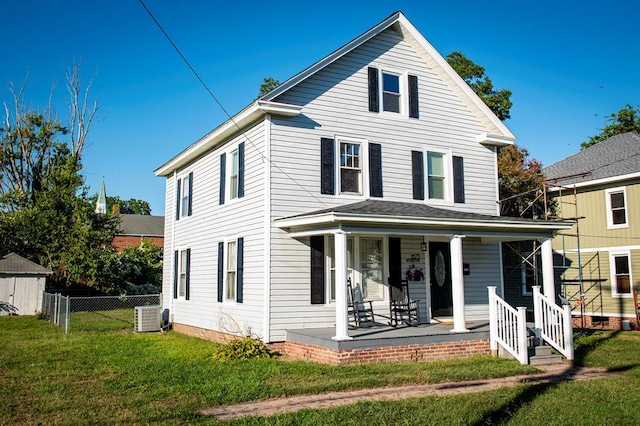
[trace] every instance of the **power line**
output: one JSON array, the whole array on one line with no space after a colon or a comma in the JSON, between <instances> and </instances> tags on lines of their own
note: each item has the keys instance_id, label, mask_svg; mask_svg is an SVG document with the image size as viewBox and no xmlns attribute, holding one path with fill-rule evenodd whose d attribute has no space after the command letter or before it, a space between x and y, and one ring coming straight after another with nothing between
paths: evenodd
<instances>
[{"instance_id":1,"label":"power line","mask_svg":"<svg viewBox=\"0 0 640 426\"><path fill-rule=\"evenodd\" d=\"M326 208L327 206L323 201L301 184L294 179L287 173L274 163L262 153L247 134L242 129L217 98L173 41L169 35L165 30L146 5L143 0L139 0L139 2L153 21L163 34L190 70L213 99L233 124L240 130L242 135L256 151L262 159L267 161L272 166L278 170L289 179Z\"/></svg>"}]
</instances>

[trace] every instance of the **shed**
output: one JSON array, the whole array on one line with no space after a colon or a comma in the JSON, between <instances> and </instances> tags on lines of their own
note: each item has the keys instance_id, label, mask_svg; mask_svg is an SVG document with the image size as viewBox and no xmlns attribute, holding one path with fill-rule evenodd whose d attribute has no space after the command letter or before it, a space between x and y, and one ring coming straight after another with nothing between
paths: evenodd
<instances>
[{"instance_id":1,"label":"shed","mask_svg":"<svg viewBox=\"0 0 640 426\"><path fill-rule=\"evenodd\" d=\"M0 257L0 315L6 315L13 313L20 315L33 315L41 311L42 307L43 293L45 289L46 280L46 276L52 274L52 271L42 266L20 256L15 253L10 253Z\"/></svg>"}]
</instances>

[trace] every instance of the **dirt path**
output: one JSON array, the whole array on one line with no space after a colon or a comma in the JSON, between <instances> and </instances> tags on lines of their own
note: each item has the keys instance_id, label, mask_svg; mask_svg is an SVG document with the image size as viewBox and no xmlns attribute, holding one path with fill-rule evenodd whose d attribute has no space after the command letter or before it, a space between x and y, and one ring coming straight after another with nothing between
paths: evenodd
<instances>
[{"instance_id":1,"label":"dirt path","mask_svg":"<svg viewBox=\"0 0 640 426\"><path fill-rule=\"evenodd\" d=\"M342 392L335 392L316 395L306 395L283 398L277 398L261 401L214 407L201 410L201 414L215 417L221 420L234 419L250 416L265 416L296 411L307 408L314 409L322 409L351 404L361 401L391 400L427 396L437 396L485 391L496 389L502 387L511 387L523 384L533 384L556 383L567 381L580 381L613 376L622 373L618 372L609 372L605 369L573 366L563 364L552 366L539 366L543 373L482 380L459 382L366 389Z\"/></svg>"}]
</instances>

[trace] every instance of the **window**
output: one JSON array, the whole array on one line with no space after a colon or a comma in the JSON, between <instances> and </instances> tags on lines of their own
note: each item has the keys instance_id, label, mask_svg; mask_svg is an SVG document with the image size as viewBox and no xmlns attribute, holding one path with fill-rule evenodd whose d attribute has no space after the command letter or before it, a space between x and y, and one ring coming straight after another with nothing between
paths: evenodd
<instances>
[{"instance_id":1,"label":"window","mask_svg":"<svg viewBox=\"0 0 640 426\"><path fill-rule=\"evenodd\" d=\"M447 197L447 193L445 185L445 155L441 153L437 153L429 152L427 155L427 164L428 180L427 184L428 190L428 199L445 200Z\"/></svg>"},{"instance_id":2,"label":"window","mask_svg":"<svg viewBox=\"0 0 640 426\"><path fill-rule=\"evenodd\" d=\"M177 180L176 191L176 202L175 219L178 220L183 217L190 216L192 215L192 198L193 178L193 174L192 172Z\"/></svg>"},{"instance_id":3,"label":"window","mask_svg":"<svg viewBox=\"0 0 640 426\"><path fill-rule=\"evenodd\" d=\"M362 170L361 143L340 142L340 193L348 193L361 194L362 182Z\"/></svg>"},{"instance_id":4,"label":"window","mask_svg":"<svg viewBox=\"0 0 640 426\"><path fill-rule=\"evenodd\" d=\"M383 105L383 111L387 111L397 113L401 113L401 101L400 80L400 76L382 71L382 91L383 95L382 99Z\"/></svg>"},{"instance_id":5,"label":"window","mask_svg":"<svg viewBox=\"0 0 640 426\"><path fill-rule=\"evenodd\" d=\"M179 297L189 301L190 273L190 258L191 253L190 249L186 249L182 250L178 250L174 251L174 280L173 297L177 299Z\"/></svg>"},{"instance_id":6,"label":"window","mask_svg":"<svg viewBox=\"0 0 640 426\"><path fill-rule=\"evenodd\" d=\"M351 237L347 239L347 277L353 284L359 284L364 298L368 300L384 300L383 267L383 238L369 238ZM331 301L335 301L335 241L334 237L328 237L329 264L330 268L329 281L329 297Z\"/></svg>"},{"instance_id":7,"label":"window","mask_svg":"<svg viewBox=\"0 0 640 426\"><path fill-rule=\"evenodd\" d=\"M236 270L237 264L236 255L237 251L236 246L236 241L231 241L227 243L227 254L226 289L225 300L236 300L236 287L237 283L236 278Z\"/></svg>"},{"instance_id":8,"label":"window","mask_svg":"<svg viewBox=\"0 0 640 426\"><path fill-rule=\"evenodd\" d=\"M234 199L238 197L238 151L236 150L231 153L230 182L230 199Z\"/></svg>"},{"instance_id":9,"label":"window","mask_svg":"<svg viewBox=\"0 0 640 426\"><path fill-rule=\"evenodd\" d=\"M608 228L620 228L627 227L626 194L625 188L613 188L606 191L607 218L608 224Z\"/></svg>"},{"instance_id":10,"label":"window","mask_svg":"<svg viewBox=\"0 0 640 426\"><path fill-rule=\"evenodd\" d=\"M632 294L631 277L629 262L629 254L611 254L612 289L612 296L625 297L631 297Z\"/></svg>"}]
</instances>

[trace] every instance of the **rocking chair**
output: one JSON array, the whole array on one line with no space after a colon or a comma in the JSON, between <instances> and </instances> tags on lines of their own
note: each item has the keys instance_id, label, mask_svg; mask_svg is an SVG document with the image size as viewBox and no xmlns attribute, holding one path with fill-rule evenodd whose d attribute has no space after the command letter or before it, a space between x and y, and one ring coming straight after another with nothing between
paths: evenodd
<instances>
[{"instance_id":1,"label":"rocking chair","mask_svg":"<svg viewBox=\"0 0 640 426\"><path fill-rule=\"evenodd\" d=\"M353 286L349 278L347 281L349 300L348 308L349 314L354 323L355 327L370 327L376 324L375 323L372 302L363 300L362 293L359 284Z\"/></svg>"},{"instance_id":2,"label":"rocking chair","mask_svg":"<svg viewBox=\"0 0 640 426\"><path fill-rule=\"evenodd\" d=\"M409 293L409 285L407 280L393 281L390 277L389 281L390 297L390 320L389 325L395 327L400 323L404 323L410 326L417 326L419 323L419 300L411 300Z\"/></svg>"}]
</instances>

